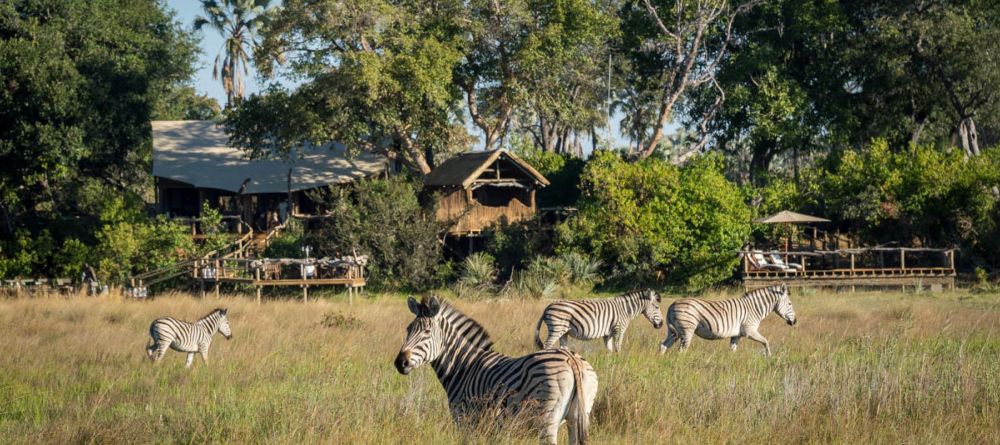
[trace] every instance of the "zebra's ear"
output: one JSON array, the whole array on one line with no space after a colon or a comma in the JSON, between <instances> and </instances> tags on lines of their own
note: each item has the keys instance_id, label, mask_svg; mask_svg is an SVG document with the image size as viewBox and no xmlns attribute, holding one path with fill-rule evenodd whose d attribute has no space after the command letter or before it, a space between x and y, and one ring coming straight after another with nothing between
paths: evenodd
<instances>
[{"instance_id":1,"label":"zebra's ear","mask_svg":"<svg viewBox=\"0 0 1000 445\"><path fill-rule=\"evenodd\" d=\"M413 296L410 296L407 301L409 310L415 315L420 316L421 314L421 306Z\"/></svg>"},{"instance_id":2,"label":"zebra's ear","mask_svg":"<svg viewBox=\"0 0 1000 445\"><path fill-rule=\"evenodd\" d=\"M441 306L440 300L438 296L433 296L426 300L425 305L427 309L427 316L434 317L439 313Z\"/></svg>"},{"instance_id":3,"label":"zebra's ear","mask_svg":"<svg viewBox=\"0 0 1000 445\"><path fill-rule=\"evenodd\" d=\"M228 313L228 309L226 308L220 309L221 315L226 316Z\"/></svg>"}]
</instances>

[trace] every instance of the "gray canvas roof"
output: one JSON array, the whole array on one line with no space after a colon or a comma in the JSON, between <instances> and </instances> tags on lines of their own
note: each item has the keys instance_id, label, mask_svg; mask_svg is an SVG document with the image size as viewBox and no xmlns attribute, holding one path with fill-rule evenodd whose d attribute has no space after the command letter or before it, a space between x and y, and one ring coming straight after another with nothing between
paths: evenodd
<instances>
[{"instance_id":1,"label":"gray canvas roof","mask_svg":"<svg viewBox=\"0 0 1000 445\"><path fill-rule=\"evenodd\" d=\"M210 188L238 192L244 181L250 179L245 194L284 193L289 190L288 175L291 168L291 191L296 191L349 182L380 173L387 167L383 157L365 152L353 157L347 156L345 147L339 144L299 149L299 155L287 160L279 159L249 160L244 152L228 145L228 137L214 121L152 121L153 149L153 175L189 184L199 188Z\"/></svg>"},{"instance_id":2,"label":"gray canvas roof","mask_svg":"<svg viewBox=\"0 0 1000 445\"><path fill-rule=\"evenodd\" d=\"M424 186L460 186L467 189L482 173L487 168L498 159L508 159L519 168L541 185L549 185L549 181L529 164L505 149L496 149L498 150L467 152L454 156L435 168L431 173L427 175L424 182Z\"/></svg>"}]
</instances>

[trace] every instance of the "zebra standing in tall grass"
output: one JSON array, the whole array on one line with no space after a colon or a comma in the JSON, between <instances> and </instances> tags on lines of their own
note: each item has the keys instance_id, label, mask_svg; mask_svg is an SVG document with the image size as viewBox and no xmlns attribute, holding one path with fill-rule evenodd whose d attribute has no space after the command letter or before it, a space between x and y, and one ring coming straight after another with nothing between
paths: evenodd
<instances>
[{"instance_id":1,"label":"zebra standing in tall grass","mask_svg":"<svg viewBox=\"0 0 1000 445\"><path fill-rule=\"evenodd\" d=\"M195 352L200 353L203 362L207 363L207 357L212 338L216 332L220 332L228 341L232 336L227 316L227 309L217 308L196 322L191 323L168 317L159 318L152 323L150 327L151 344L146 347L147 356L154 361L161 360L168 348L187 353L186 367L191 368Z\"/></svg>"},{"instance_id":2,"label":"zebra standing in tall grass","mask_svg":"<svg viewBox=\"0 0 1000 445\"><path fill-rule=\"evenodd\" d=\"M651 288L627 293L611 298L576 301L561 300L547 306L536 326L535 344L539 348L553 348L558 340L561 346L566 346L566 336L587 340L603 337L609 351L620 351L624 334L632 320L641 313L650 321L655 329L659 329L662 325L663 320L659 305L661 301L660 295ZM547 340L543 343L539 333L543 323L548 327Z\"/></svg>"},{"instance_id":3,"label":"zebra standing in tall grass","mask_svg":"<svg viewBox=\"0 0 1000 445\"><path fill-rule=\"evenodd\" d=\"M408 301L409 309L417 316L407 327L406 338L395 361L395 368L404 375L426 363L431 364L447 394L450 411L457 424L464 425L470 420L495 411L512 416L526 416L537 424L542 442L555 445L559 426L564 420L568 421L570 444L586 443L590 413L597 390L597 377L590 364L577 354L565 349L541 351L515 358L492 351L492 341L486 331L474 320L436 297L425 298L419 303L411 297Z\"/></svg>"},{"instance_id":4,"label":"zebra standing in tall grass","mask_svg":"<svg viewBox=\"0 0 1000 445\"><path fill-rule=\"evenodd\" d=\"M787 286L784 284L753 290L738 298L720 301L712 301L692 298L679 300L670 305L667 312L667 335L659 350L661 354L673 345L676 339L680 339L682 352L688 347L695 333L702 338L711 340L729 338L731 349L735 351L740 338L747 337L762 344L768 357L771 353L768 340L757 331L761 322L772 311L782 317L789 325L794 326L797 322L795 313L790 300Z\"/></svg>"}]
</instances>

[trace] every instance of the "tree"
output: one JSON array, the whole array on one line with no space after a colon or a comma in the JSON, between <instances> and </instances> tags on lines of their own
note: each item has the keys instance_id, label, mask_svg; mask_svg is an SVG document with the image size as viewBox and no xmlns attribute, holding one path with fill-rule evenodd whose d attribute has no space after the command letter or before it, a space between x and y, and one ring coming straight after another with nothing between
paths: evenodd
<instances>
[{"instance_id":1,"label":"tree","mask_svg":"<svg viewBox=\"0 0 1000 445\"><path fill-rule=\"evenodd\" d=\"M435 153L444 153L469 146L469 136L459 120L461 92L452 81L454 68L462 56L459 40L447 18L461 12L457 3L414 4L378 1L362 4L357 2L289 0L275 17L264 38L259 54L265 75L271 74L269 62L287 55L293 73L307 81L293 92L274 86L263 94L252 96L239 110L229 113L226 122L233 142L258 154L286 154L294 147L304 142L325 143L335 139L355 151L371 151L396 159L418 174L430 173Z\"/></svg>"},{"instance_id":2,"label":"tree","mask_svg":"<svg viewBox=\"0 0 1000 445\"><path fill-rule=\"evenodd\" d=\"M97 0L86 2L64 2L44 0L26 0L0 3L0 166L0 216L4 219L0 234L8 240L21 228L35 232L47 226L58 242L66 232L83 231L96 216L80 206L79 192L85 183L96 181L106 186L109 193L139 193L149 180L148 172L151 155L149 121L164 93L189 79L197 51L194 40L156 1Z\"/></svg>"},{"instance_id":3,"label":"tree","mask_svg":"<svg viewBox=\"0 0 1000 445\"><path fill-rule=\"evenodd\" d=\"M639 157L644 158L653 154L663 135L664 127L672 120L675 108L690 90L705 86L713 88L716 94L714 103L701 118L700 122L710 121L726 95L716 80L717 68L727 53L733 38L733 24L737 17L755 7L761 1L752 0L735 3L725 0L672 0L668 1L636 0L627 3L622 10L623 20L624 44L632 61L633 69L628 73L635 78L628 83L639 90L624 96L637 101L629 107L633 112L647 114L650 106L656 107L652 116L631 118L630 123L634 126L642 125L641 132L634 128L630 132L636 138L636 149ZM704 146L707 138L703 137L694 149Z\"/></svg>"},{"instance_id":4,"label":"tree","mask_svg":"<svg viewBox=\"0 0 1000 445\"><path fill-rule=\"evenodd\" d=\"M235 106L245 95L244 75L247 75L252 52L256 49L258 34L268 21L268 9L272 0L200 0L206 15L195 17L194 30L199 31L207 25L223 36L224 42L215 59L213 67L213 79L221 79L227 95L227 107Z\"/></svg>"},{"instance_id":5,"label":"tree","mask_svg":"<svg viewBox=\"0 0 1000 445\"><path fill-rule=\"evenodd\" d=\"M465 54L456 69L455 80L465 94L468 111L473 123L484 132L486 149L494 147L512 130L529 134L540 148L552 152L565 152L571 147L570 134L574 132L592 132L593 128L605 124L602 108L606 100L606 90L603 80L603 65L593 62L606 60L610 41L616 34L616 23L613 15L592 2L583 0L519 0L515 1L477 0L468 3L464 10L468 18L457 23L468 23L465 35L469 36L463 46Z\"/></svg>"}]
</instances>

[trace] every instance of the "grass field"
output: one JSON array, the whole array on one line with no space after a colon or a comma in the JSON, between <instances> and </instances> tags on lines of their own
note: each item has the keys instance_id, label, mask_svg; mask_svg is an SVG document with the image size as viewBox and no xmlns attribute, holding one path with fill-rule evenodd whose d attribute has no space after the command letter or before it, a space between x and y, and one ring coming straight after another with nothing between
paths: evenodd
<instances>
[{"instance_id":1,"label":"grass field","mask_svg":"<svg viewBox=\"0 0 1000 445\"><path fill-rule=\"evenodd\" d=\"M519 434L499 438L463 435L449 420L444 392L429 367L401 377L391 366L411 316L401 296L380 296L348 304L338 299L269 302L258 307L249 297L198 298L176 295L140 302L114 298L48 298L0 300L0 441L8 443L439 443L476 442L537 443L535 436ZM1000 296L965 294L808 294L792 291L799 324L794 330L772 315L760 329L771 341L775 356L765 360L758 344L744 340L738 352L730 353L727 342L696 340L686 354L656 355L663 334L643 319L636 320L626 336L624 353L609 356L598 342L570 343L592 363L601 381L590 433L596 443L1000 443ZM149 322L163 314L194 320L217 306L229 307L234 339L215 338L207 367L197 358L193 370L184 370L183 355L172 351L156 366L145 359ZM454 304L482 322L493 335L499 351L516 355L531 351L534 325L545 301L458 301Z\"/></svg>"}]
</instances>

